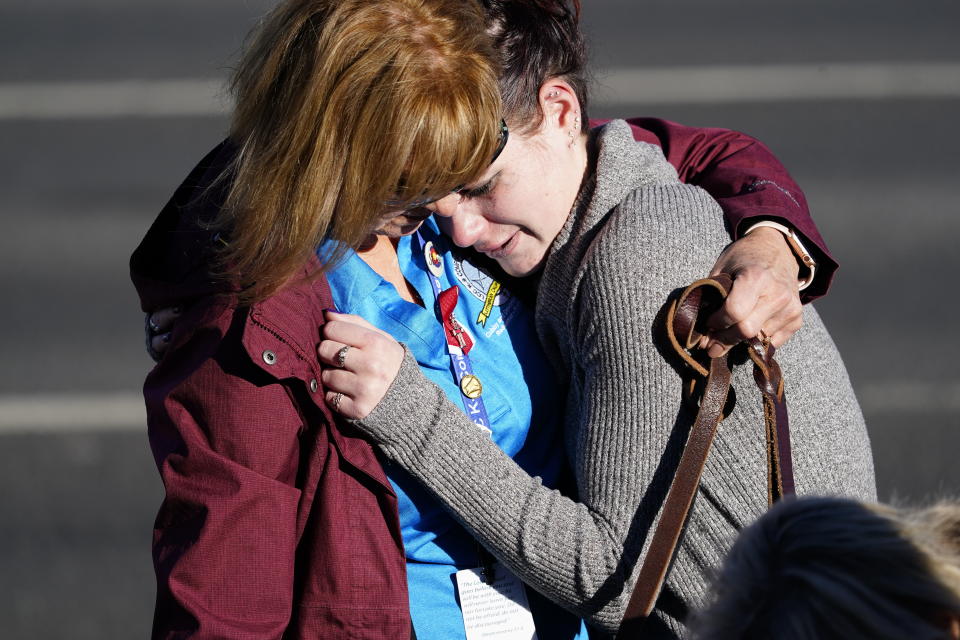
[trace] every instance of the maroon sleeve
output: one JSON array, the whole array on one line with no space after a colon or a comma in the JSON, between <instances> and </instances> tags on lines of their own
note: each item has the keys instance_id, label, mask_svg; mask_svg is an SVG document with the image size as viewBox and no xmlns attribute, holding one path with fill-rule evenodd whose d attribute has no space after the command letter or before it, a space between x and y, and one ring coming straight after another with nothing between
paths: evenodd
<instances>
[{"instance_id":1,"label":"maroon sleeve","mask_svg":"<svg viewBox=\"0 0 960 640\"><path fill-rule=\"evenodd\" d=\"M294 561L297 542L297 518L300 493L296 486L301 420L284 387L260 375L221 332L232 324L233 309L222 309L223 321L206 324L183 343L176 346L147 378L144 390L147 405L150 442L166 493L154 526L153 548L157 582L157 600L152 637L212 639L281 638L290 622L294 596ZM179 325L189 324L196 319L184 316Z\"/></svg>"},{"instance_id":2,"label":"maroon sleeve","mask_svg":"<svg viewBox=\"0 0 960 640\"><path fill-rule=\"evenodd\" d=\"M694 128L655 118L629 118L635 139L661 146L668 161L675 166L682 181L702 187L714 197L723 209L732 236L735 240L757 219L769 219L786 223L799 233L818 265L814 282L801 293L802 301L808 302L827 293L837 266L810 215L804 194L782 165L767 147L757 140L739 132L716 128Z\"/></svg>"}]
</instances>

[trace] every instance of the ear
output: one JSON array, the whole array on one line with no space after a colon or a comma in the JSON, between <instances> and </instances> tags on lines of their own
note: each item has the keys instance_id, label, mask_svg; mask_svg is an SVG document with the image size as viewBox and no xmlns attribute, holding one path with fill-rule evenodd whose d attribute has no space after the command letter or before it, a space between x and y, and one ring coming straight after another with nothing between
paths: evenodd
<instances>
[{"instance_id":1,"label":"ear","mask_svg":"<svg viewBox=\"0 0 960 640\"><path fill-rule=\"evenodd\" d=\"M565 137L571 132L579 135L583 120L579 101L574 90L567 82L560 78L551 78L541 85L538 96L543 117L542 129L560 131Z\"/></svg>"}]
</instances>

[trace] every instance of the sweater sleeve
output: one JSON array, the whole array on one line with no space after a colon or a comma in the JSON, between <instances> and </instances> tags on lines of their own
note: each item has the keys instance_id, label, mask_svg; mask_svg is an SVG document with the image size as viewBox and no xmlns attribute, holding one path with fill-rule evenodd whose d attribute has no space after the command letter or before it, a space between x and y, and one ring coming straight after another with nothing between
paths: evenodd
<instances>
[{"instance_id":1,"label":"sweater sleeve","mask_svg":"<svg viewBox=\"0 0 960 640\"><path fill-rule=\"evenodd\" d=\"M488 438L446 396L442 390L424 377L413 358L408 355L387 395L367 418L356 423L376 440L384 454L410 472L501 562L528 584L552 600L607 631L614 631L620 623L625 605L619 597L629 567L621 564L623 545L618 524L610 521L610 515L576 502L543 485L539 477L531 477Z\"/></svg>"},{"instance_id":2,"label":"sweater sleeve","mask_svg":"<svg viewBox=\"0 0 960 640\"><path fill-rule=\"evenodd\" d=\"M679 379L651 344L651 325L664 296L639 302L629 289L642 281L641 274L622 270L620 261L607 261L591 258L587 271L596 271L581 283L577 308L581 310L568 346L578 364L568 394L566 425L569 440L575 441L573 461L581 502L575 502L528 475L465 417L440 389L427 381L409 355L383 401L359 425L377 441L384 453L420 480L494 555L533 588L607 632L619 627L650 528L654 524L665 490L661 455L667 448L679 404ZM674 206L683 206L696 189L677 184L651 188L658 193L664 190ZM703 207L716 207L704 193L699 199ZM600 280L603 288L589 285ZM653 492L647 489L659 478Z\"/></svg>"}]
</instances>

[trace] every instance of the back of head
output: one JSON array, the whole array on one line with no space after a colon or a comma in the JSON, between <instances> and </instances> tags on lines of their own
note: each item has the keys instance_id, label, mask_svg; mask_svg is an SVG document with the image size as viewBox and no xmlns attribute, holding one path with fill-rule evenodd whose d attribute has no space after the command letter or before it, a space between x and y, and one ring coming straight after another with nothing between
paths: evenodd
<instances>
[{"instance_id":1,"label":"back of head","mask_svg":"<svg viewBox=\"0 0 960 640\"><path fill-rule=\"evenodd\" d=\"M485 32L481 7L471 0L286 0L261 23L232 80L236 103L230 134L239 151L231 173L232 187L219 224L230 241L222 256L224 267L247 286L246 297L253 300L265 297L291 277L326 236L348 246L357 246L376 224L387 200L411 201L444 194L456 186L475 179L487 166L498 139L500 112L496 57Z\"/></svg>"},{"instance_id":2,"label":"back of head","mask_svg":"<svg viewBox=\"0 0 960 640\"><path fill-rule=\"evenodd\" d=\"M580 102L583 131L587 130L588 83L586 69L586 48L579 28L580 0L482 0L486 8L488 29L500 57L501 66L500 87L505 117L511 129L521 133L526 133L536 128L542 120L538 97L539 88L549 78L564 78L575 91Z\"/></svg>"},{"instance_id":3,"label":"back of head","mask_svg":"<svg viewBox=\"0 0 960 640\"><path fill-rule=\"evenodd\" d=\"M929 545L896 511L883 507L869 507L854 501L837 498L805 498L783 501L742 532L726 560L715 585L714 600L692 624L696 640L750 640L770 637L785 640L918 639L946 639L951 621L960 616L960 584L952 577L960 567L958 555L945 553L941 546Z\"/></svg>"}]
</instances>

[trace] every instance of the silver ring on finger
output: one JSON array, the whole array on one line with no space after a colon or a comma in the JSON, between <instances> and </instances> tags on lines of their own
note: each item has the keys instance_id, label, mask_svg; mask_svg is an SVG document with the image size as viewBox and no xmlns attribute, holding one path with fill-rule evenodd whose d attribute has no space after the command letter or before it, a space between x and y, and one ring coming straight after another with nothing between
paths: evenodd
<instances>
[{"instance_id":1,"label":"silver ring on finger","mask_svg":"<svg viewBox=\"0 0 960 640\"><path fill-rule=\"evenodd\" d=\"M349 345L347 345L340 348L336 354L335 358L337 366L340 368L345 368L345 363L347 351L351 348Z\"/></svg>"},{"instance_id":2,"label":"silver ring on finger","mask_svg":"<svg viewBox=\"0 0 960 640\"><path fill-rule=\"evenodd\" d=\"M339 411L340 404L344 395L341 392L337 392L334 397L332 401L332 405L335 411Z\"/></svg>"}]
</instances>

